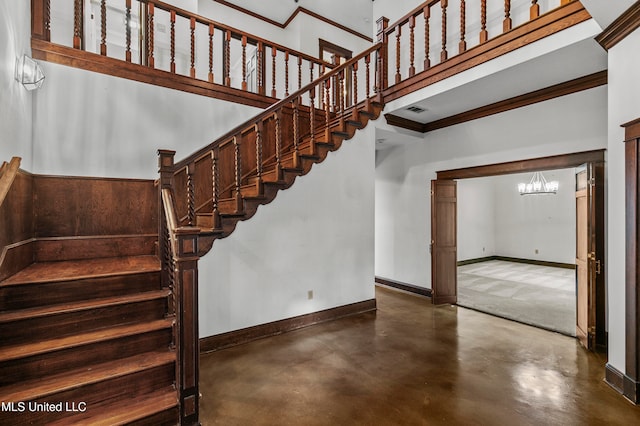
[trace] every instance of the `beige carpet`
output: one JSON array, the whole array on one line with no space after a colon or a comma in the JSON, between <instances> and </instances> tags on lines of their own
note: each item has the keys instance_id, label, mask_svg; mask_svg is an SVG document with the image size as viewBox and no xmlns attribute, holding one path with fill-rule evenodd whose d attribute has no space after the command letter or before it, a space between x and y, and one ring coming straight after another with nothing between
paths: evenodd
<instances>
[{"instance_id":1,"label":"beige carpet","mask_svg":"<svg viewBox=\"0 0 640 426\"><path fill-rule=\"evenodd\" d=\"M458 305L554 331L571 336L575 336L576 313L575 270L492 260L458 267Z\"/></svg>"}]
</instances>

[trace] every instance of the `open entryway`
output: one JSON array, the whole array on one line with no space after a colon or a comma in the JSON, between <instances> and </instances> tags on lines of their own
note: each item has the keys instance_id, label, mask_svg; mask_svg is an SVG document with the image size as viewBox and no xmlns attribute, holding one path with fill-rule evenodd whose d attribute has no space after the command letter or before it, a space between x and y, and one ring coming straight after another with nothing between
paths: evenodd
<instances>
[{"instance_id":1,"label":"open entryway","mask_svg":"<svg viewBox=\"0 0 640 426\"><path fill-rule=\"evenodd\" d=\"M462 306L469 305L468 284L478 284L474 289L477 303L501 306L507 313L487 311L494 314L578 337L583 345L590 349L606 345L604 315L604 150L580 153L438 172L438 179L432 182L432 286L434 303L458 303ZM470 226L467 222L462 228L464 234L458 235L458 219L475 220L481 215L483 199L481 194L458 190L457 180L461 180L461 189L465 189L469 178L491 177L514 190L501 198L502 208L497 206L491 214L500 231L496 239L505 247L519 239L528 241L520 254L512 248L511 256L496 256L495 247L489 247L489 253L482 247L469 248L468 240L459 246L458 237L466 239L488 232L480 219ZM538 171L561 176L563 184L562 199L547 196L525 195L517 206L530 221L540 220L542 226L551 224L551 215L559 216L566 235L556 233L544 228L544 232L519 228L511 220L505 204L519 197L516 185L511 183L521 173L531 174ZM543 240L545 232L549 240L540 253L531 239ZM457 208L458 197L465 201L463 211ZM456 262L462 258L469 261L460 265ZM555 328L558 322L562 323L559 329ZM561 259L557 263L548 259ZM506 276L518 278L504 280Z\"/></svg>"}]
</instances>

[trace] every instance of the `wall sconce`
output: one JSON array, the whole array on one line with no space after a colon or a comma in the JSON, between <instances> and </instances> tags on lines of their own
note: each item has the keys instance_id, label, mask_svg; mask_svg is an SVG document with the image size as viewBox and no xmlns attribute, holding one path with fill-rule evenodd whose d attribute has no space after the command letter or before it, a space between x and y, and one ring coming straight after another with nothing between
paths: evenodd
<instances>
[{"instance_id":1,"label":"wall sconce","mask_svg":"<svg viewBox=\"0 0 640 426\"><path fill-rule=\"evenodd\" d=\"M23 85L28 90L34 90L41 87L45 78L43 71L37 62L25 54L16 60L15 75L15 79Z\"/></svg>"}]
</instances>

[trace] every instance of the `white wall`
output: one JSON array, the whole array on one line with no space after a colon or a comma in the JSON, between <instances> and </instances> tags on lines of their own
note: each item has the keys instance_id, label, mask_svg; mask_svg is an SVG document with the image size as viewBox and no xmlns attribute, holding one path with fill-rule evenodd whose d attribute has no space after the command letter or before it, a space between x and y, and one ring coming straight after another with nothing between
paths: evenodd
<instances>
[{"instance_id":1,"label":"white wall","mask_svg":"<svg viewBox=\"0 0 640 426\"><path fill-rule=\"evenodd\" d=\"M0 162L10 160L14 155L22 158L21 167L29 171L32 167L32 134L31 130L32 116L32 101L33 93L28 91L14 79L16 59L25 54L31 55L30 42L30 3L25 1L1 1L0 6Z\"/></svg>"},{"instance_id":2,"label":"white wall","mask_svg":"<svg viewBox=\"0 0 640 426\"><path fill-rule=\"evenodd\" d=\"M464 179L457 182L457 193L458 197L457 210L457 234L458 238L457 251L457 257L459 261L496 255L496 222L495 218L496 206L495 185L498 177L485 177L483 178Z\"/></svg>"},{"instance_id":3,"label":"white wall","mask_svg":"<svg viewBox=\"0 0 640 426\"><path fill-rule=\"evenodd\" d=\"M640 85L637 71L640 66L640 58L637 53L637 47L640 43L640 31L639 29L609 50L609 75L608 147L607 172L608 183L607 220L607 281L608 303L609 345L608 362L621 372L625 372L625 224L625 191L624 130L620 125L640 117Z\"/></svg>"},{"instance_id":4,"label":"white wall","mask_svg":"<svg viewBox=\"0 0 640 426\"><path fill-rule=\"evenodd\" d=\"M387 278L430 288L430 255L428 249L430 238L430 212L429 181L436 178L436 171L606 148L607 87L596 88L428 133L423 143L391 149L384 159L379 160L376 169L376 275Z\"/></svg>"},{"instance_id":5,"label":"white wall","mask_svg":"<svg viewBox=\"0 0 640 426\"><path fill-rule=\"evenodd\" d=\"M157 149L176 149L176 160L180 160L261 111L257 108L91 72L52 63L42 62L46 78L45 85L34 94L34 162L30 171L34 173L139 178L157 178Z\"/></svg>"},{"instance_id":6,"label":"white wall","mask_svg":"<svg viewBox=\"0 0 640 426\"><path fill-rule=\"evenodd\" d=\"M323 163L315 165L308 175L298 178L291 188L280 192L272 203L261 207L251 220L239 223L235 231L228 238L216 241L211 252L199 261L200 333L203 337L374 298L374 157L373 126L370 124L350 141L346 141L338 151L329 154ZM314 298L309 301L306 293L313 290Z\"/></svg>"}]
</instances>

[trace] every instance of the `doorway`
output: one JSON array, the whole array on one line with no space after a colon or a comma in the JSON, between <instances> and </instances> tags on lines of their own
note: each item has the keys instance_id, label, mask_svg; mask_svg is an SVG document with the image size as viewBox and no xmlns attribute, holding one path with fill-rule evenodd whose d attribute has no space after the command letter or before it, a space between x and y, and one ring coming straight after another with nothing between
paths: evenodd
<instances>
[{"instance_id":1,"label":"doorway","mask_svg":"<svg viewBox=\"0 0 640 426\"><path fill-rule=\"evenodd\" d=\"M431 226L432 230L431 251L433 304L457 303L457 259L456 205L457 201L456 180L468 178L504 175L525 172L543 171L562 168L572 168L584 166L587 173L585 177L587 198L579 202L587 207L588 213L582 213L586 221L581 242L576 242L585 246L581 253L585 253L585 267L580 280L583 288L577 288L578 292L576 311L588 313L582 316L580 324L576 323L576 332L580 337L580 329L584 332L580 341L587 349L606 348L604 289L604 149L580 153L570 154L460 169L437 172L437 180L432 181L431 201L432 209Z\"/></svg>"}]
</instances>

